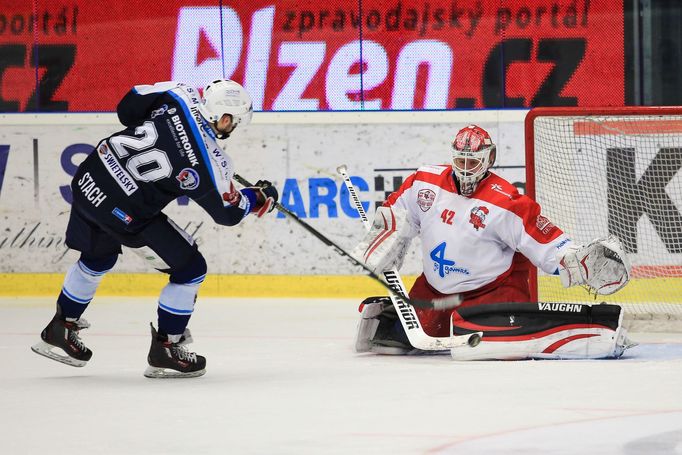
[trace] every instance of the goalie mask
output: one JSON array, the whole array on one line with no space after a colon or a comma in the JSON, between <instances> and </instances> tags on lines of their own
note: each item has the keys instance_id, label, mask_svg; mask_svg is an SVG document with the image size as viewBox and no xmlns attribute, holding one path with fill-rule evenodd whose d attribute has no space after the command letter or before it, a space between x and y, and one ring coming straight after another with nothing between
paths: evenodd
<instances>
[{"instance_id":1,"label":"goalie mask","mask_svg":"<svg viewBox=\"0 0 682 455\"><path fill-rule=\"evenodd\" d=\"M475 125L469 125L458 132L452 144L453 170L454 175L459 184L461 194L465 196L471 196L475 191L479 181L486 175L490 167L494 164L496 148L491 139L489 134L483 129Z\"/></svg>"},{"instance_id":2,"label":"goalie mask","mask_svg":"<svg viewBox=\"0 0 682 455\"><path fill-rule=\"evenodd\" d=\"M220 139L225 139L240 124L246 124L250 123L253 111L251 98L247 91L237 82L230 80L219 79L212 82L204 88L202 102L199 107L199 111L204 118L213 125L216 135ZM217 123L225 114L229 114L232 118L232 126L229 132L217 131Z\"/></svg>"}]
</instances>

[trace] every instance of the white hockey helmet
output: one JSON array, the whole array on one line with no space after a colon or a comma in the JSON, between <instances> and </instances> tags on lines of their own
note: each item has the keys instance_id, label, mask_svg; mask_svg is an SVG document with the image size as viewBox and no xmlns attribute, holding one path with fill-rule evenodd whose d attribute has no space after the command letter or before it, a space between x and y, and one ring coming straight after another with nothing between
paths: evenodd
<instances>
[{"instance_id":1,"label":"white hockey helmet","mask_svg":"<svg viewBox=\"0 0 682 455\"><path fill-rule=\"evenodd\" d=\"M250 124L253 112L252 99L246 90L238 83L231 80L219 79L213 81L204 88L202 102L199 107L200 113L206 120L215 125L221 119L224 114L229 114L232 118L232 123L235 127L240 124Z\"/></svg>"},{"instance_id":2,"label":"white hockey helmet","mask_svg":"<svg viewBox=\"0 0 682 455\"><path fill-rule=\"evenodd\" d=\"M487 131L476 125L469 125L458 132L452 144L453 172L459 183L461 195L470 196L475 190L480 180L484 178L490 167L494 164L495 158L496 147Z\"/></svg>"}]
</instances>

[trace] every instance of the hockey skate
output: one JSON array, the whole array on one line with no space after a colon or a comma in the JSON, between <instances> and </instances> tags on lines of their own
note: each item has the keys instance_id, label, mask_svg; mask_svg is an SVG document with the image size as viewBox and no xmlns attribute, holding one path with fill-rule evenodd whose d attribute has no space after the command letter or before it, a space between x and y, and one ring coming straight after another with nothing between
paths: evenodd
<instances>
[{"instance_id":1,"label":"hockey skate","mask_svg":"<svg viewBox=\"0 0 682 455\"><path fill-rule=\"evenodd\" d=\"M91 326L85 319L81 318L74 320L66 320L62 318L61 310L58 305L56 314L47 326L41 333L41 337L42 341L36 344L31 347L32 351L38 354L68 365L76 367L81 367L85 366L92 356L92 351L86 347L80 338L78 332Z\"/></svg>"},{"instance_id":2,"label":"hockey skate","mask_svg":"<svg viewBox=\"0 0 682 455\"><path fill-rule=\"evenodd\" d=\"M143 375L149 378L190 378L202 376L205 372L206 358L190 351L184 346L192 342L191 335L188 328L177 343L169 340L168 336L159 335L154 326L150 323L152 339L150 349L148 356L148 366Z\"/></svg>"}]
</instances>

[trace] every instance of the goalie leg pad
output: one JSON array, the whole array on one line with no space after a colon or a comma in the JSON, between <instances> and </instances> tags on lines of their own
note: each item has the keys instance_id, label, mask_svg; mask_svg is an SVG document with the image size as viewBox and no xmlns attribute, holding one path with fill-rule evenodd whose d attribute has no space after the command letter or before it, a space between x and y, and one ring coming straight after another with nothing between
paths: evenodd
<instances>
[{"instance_id":1,"label":"goalie leg pad","mask_svg":"<svg viewBox=\"0 0 682 455\"><path fill-rule=\"evenodd\" d=\"M384 307L381 301L376 301L370 300L376 298L369 298L364 300L360 307L361 316L357 328L354 342L355 350L357 353L370 352L372 344L371 341L375 334L379 324L378 316L382 312Z\"/></svg>"},{"instance_id":2,"label":"goalie leg pad","mask_svg":"<svg viewBox=\"0 0 682 455\"><path fill-rule=\"evenodd\" d=\"M414 349L409 343L402 327L396 327L399 323L395 309L389 297L369 297L363 301L360 306L361 318L358 325L354 342L355 351L359 353L366 352L373 352L378 354L397 355L407 354Z\"/></svg>"},{"instance_id":3,"label":"goalie leg pad","mask_svg":"<svg viewBox=\"0 0 682 455\"><path fill-rule=\"evenodd\" d=\"M476 347L452 348L451 357L456 360L510 360L533 359L595 359L620 357L626 349L633 346L622 326L623 311L619 306L604 304L594 306L570 303L541 303L506 303L458 309L453 312L452 325L453 334L458 335L482 331L483 335L481 343Z\"/></svg>"}]
</instances>

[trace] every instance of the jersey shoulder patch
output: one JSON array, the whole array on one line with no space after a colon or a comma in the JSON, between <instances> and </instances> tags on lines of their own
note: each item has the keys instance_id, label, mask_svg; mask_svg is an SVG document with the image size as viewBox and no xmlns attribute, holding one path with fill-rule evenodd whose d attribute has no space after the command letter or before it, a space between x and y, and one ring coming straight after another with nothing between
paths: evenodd
<instances>
[{"instance_id":1,"label":"jersey shoulder patch","mask_svg":"<svg viewBox=\"0 0 682 455\"><path fill-rule=\"evenodd\" d=\"M425 165L423 166L422 166L417 169L417 173L424 172L422 173L427 173L431 174L440 175L446 170L451 168L451 166L447 165Z\"/></svg>"},{"instance_id":2,"label":"jersey shoulder patch","mask_svg":"<svg viewBox=\"0 0 682 455\"><path fill-rule=\"evenodd\" d=\"M452 176L452 167L449 165L426 165L418 168L414 175L414 180L418 182L423 182L437 186L443 190L450 192L456 192L456 188L454 184L454 180Z\"/></svg>"}]
</instances>

